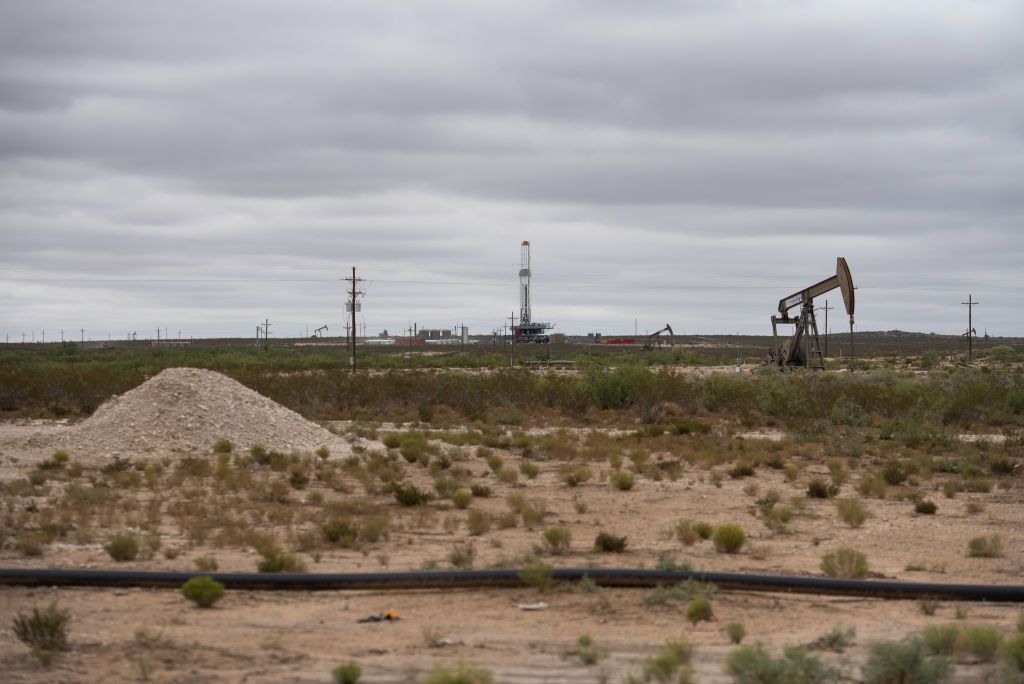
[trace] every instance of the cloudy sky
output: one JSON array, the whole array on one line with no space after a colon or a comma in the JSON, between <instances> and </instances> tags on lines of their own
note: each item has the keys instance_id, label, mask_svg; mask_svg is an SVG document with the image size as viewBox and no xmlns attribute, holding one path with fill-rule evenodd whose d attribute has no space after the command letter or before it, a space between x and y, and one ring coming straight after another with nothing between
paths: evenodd
<instances>
[{"instance_id":1,"label":"cloudy sky","mask_svg":"<svg viewBox=\"0 0 1024 684\"><path fill-rule=\"evenodd\" d=\"M489 331L517 308L519 243L533 242L534 316L571 333L653 331L668 322L679 332L766 333L778 299L834 273L836 256L846 256L858 287L857 328L963 332L968 293L983 303L974 310L978 333L1024 336L1024 4L1016 0L827 1L481 2L262 2L41 1L0 3L0 336L92 337L154 336L157 326L195 336L247 336L268 316L275 335L291 336L325 323L342 331L345 277L357 265L366 292L361 319L369 333L419 325ZM833 329L844 329L839 293L832 293Z\"/></svg>"}]
</instances>

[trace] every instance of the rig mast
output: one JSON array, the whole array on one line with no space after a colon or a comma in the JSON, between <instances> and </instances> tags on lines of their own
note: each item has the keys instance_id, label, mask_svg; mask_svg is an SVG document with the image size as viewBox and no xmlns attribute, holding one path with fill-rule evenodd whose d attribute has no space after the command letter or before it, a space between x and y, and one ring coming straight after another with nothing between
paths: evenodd
<instances>
[{"instance_id":1,"label":"rig mast","mask_svg":"<svg viewBox=\"0 0 1024 684\"><path fill-rule=\"evenodd\" d=\"M531 266L530 243L527 239L521 242L521 267L519 272L520 288L520 324L514 328L514 338L516 342L527 343L547 343L551 340L545 332L553 328L552 324L533 321L531 311Z\"/></svg>"}]
</instances>

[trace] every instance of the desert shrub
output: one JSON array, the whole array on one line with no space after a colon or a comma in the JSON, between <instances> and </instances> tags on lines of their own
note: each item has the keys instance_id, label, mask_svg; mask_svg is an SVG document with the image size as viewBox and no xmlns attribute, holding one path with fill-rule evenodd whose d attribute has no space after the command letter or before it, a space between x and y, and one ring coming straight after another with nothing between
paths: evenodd
<instances>
[{"instance_id":1,"label":"desert shrub","mask_svg":"<svg viewBox=\"0 0 1024 684\"><path fill-rule=\"evenodd\" d=\"M680 520L675 527L675 534L678 540L687 546L691 546L701 538L695 529L693 523L688 520Z\"/></svg>"},{"instance_id":2,"label":"desert shrub","mask_svg":"<svg viewBox=\"0 0 1024 684\"><path fill-rule=\"evenodd\" d=\"M139 543L136 535L129 533L115 533L109 537L104 549L114 561L123 562L134 560L137 556L139 551Z\"/></svg>"},{"instance_id":3,"label":"desert shrub","mask_svg":"<svg viewBox=\"0 0 1024 684\"><path fill-rule=\"evenodd\" d=\"M453 478L445 475L435 478L434 483L434 488L437 495L443 499L451 498L452 496L459 487L459 483Z\"/></svg>"},{"instance_id":4,"label":"desert shrub","mask_svg":"<svg viewBox=\"0 0 1024 684\"><path fill-rule=\"evenodd\" d=\"M868 562L866 556L862 553L853 549L844 547L832 552L826 553L823 557L820 566L825 575L836 578L849 579L857 579L864 578L868 572Z\"/></svg>"},{"instance_id":5,"label":"desert shrub","mask_svg":"<svg viewBox=\"0 0 1024 684\"><path fill-rule=\"evenodd\" d=\"M1004 642L1000 650L1000 656L1003 663L1004 675L1005 681L1017 684L1024 681L1024 632L1018 632Z\"/></svg>"},{"instance_id":6,"label":"desert shrub","mask_svg":"<svg viewBox=\"0 0 1024 684\"><path fill-rule=\"evenodd\" d=\"M594 547L596 551L607 553L623 553L627 545L627 538L624 536L618 536L602 530L596 537Z\"/></svg>"},{"instance_id":7,"label":"desert shrub","mask_svg":"<svg viewBox=\"0 0 1024 684\"><path fill-rule=\"evenodd\" d=\"M854 628L844 628L836 626L814 641L812 648L841 652L846 648L853 644L856 633Z\"/></svg>"},{"instance_id":8,"label":"desert shrub","mask_svg":"<svg viewBox=\"0 0 1024 684\"><path fill-rule=\"evenodd\" d=\"M705 621L709 621L713 619L713 610L710 602L706 596L698 596L691 600L687 607L686 615L688 620L695 625L700 622Z\"/></svg>"},{"instance_id":9,"label":"desert shrub","mask_svg":"<svg viewBox=\"0 0 1024 684\"><path fill-rule=\"evenodd\" d=\"M491 471L496 474L503 468L503 458L498 454L488 451L486 457L486 461Z\"/></svg>"},{"instance_id":10,"label":"desert shrub","mask_svg":"<svg viewBox=\"0 0 1024 684\"><path fill-rule=\"evenodd\" d=\"M668 640L662 647L655 656L645 661L643 668L643 678L645 682L653 681L661 683L676 681L682 682L689 681L689 669L694 653L694 647L684 639Z\"/></svg>"},{"instance_id":11,"label":"desert shrub","mask_svg":"<svg viewBox=\"0 0 1024 684\"><path fill-rule=\"evenodd\" d=\"M68 610L58 608L57 603L51 603L46 609L40 609L35 606L30 614L16 613L12 626L16 638L29 647L45 664L57 652L70 650L67 637L71 614Z\"/></svg>"},{"instance_id":12,"label":"desert shrub","mask_svg":"<svg viewBox=\"0 0 1024 684\"><path fill-rule=\"evenodd\" d=\"M26 532L17 536L15 543L16 547L21 554L27 557L38 557L43 555L46 538L41 532Z\"/></svg>"},{"instance_id":13,"label":"desert shrub","mask_svg":"<svg viewBox=\"0 0 1024 684\"><path fill-rule=\"evenodd\" d=\"M202 571L209 572L214 572L218 570L219 566L218 562L215 556L211 554L206 554L206 555L195 557L193 561L197 568Z\"/></svg>"},{"instance_id":14,"label":"desert shrub","mask_svg":"<svg viewBox=\"0 0 1024 684\"><path fill-rule=\"evenodd\" d=\"M451 496L452 501L454 506L459 509L466 509L472 501L473 497L471 491L461 488L455 491Z\"/></svg>"},{"instance_id":15,"label":"desert shrub","mask_svg":"<svg viewBox=\"0 0 1024 684\"><path fill-rule=\"evenodd\" d=\"M381 439L382 442L386 448L391 449L399 448L402 442L402 438L400 434L396 433L385 433Z\"/></svg>"},{"instance_id":16,"label":"desert shrub","mask_svg":"<svg viewBox=\"0 0 1024 684\"><path fill-rule=\"evenodd\" d=\"M493 673L488 669L461 661L454 666L435 664L432 670L423 680L423 684L493 684Z\"/></svg>"},{"instance_id":17,"label":"desert shrub","mask_svg":"<svg viewBox=\"0 0 1024 684\"><path fill-rule=\"evenodd\" d=\"M836 501L837 510L841 519L852 528L858 528L863 524L867 517L867 511L859 499L843 499Z\"/></svg>"},{"instance_id":18,"label":"desert shrub","mask_svg":"<svg viewBox=\"0 0 1024 684\"><path fill-rule=\"evenodd\" d=\"M520 472L526 477L530 479L535 479L540 473L540 468L534 463L527 461L523 461L520 466Z\"/></svg>"},{"instance_id":19,"label":"desert shrub","mask_svg":"<svg viewBox=\"0 0 1024 684\"><path fill-rule=\"evenodd\" d=\"M847 397L843 396L838 399L833 405L829 413L829 418L833 424L837 425L858 426L865 426L870 424L871 420L870 414L866 411L857 403Z\"/></svg>"},{"instance_id":20,"label":"desert shrub","mask_svg":"<svg viewBox=\"0 0 1024 684\"><path fill-rule=\"evenodd\" d=\"M230 440L226 439L219 439L214 445L212 450L216 453L232 453L234 446Z\"/></svg>"},{"instance_id":21,"label":"desert shrub","mask_svg":"<svg viewBox=\"0 0 1024 684\"><path fill-rule=\"evenodd\" d=\"M885 483L891 486L900 486L907 480L908 474L904 465L898 461L891 461L886 464L881 473Z\"/></svg>"},{"instance_id":22,"label":"desert shrub","mask_svg":"<svg viewBox=\"0 0 1024 684\"><path fill-rule=\"evenodd\" d=\"M570 487L575 487L591 479L592 473L590 469L584 466L567 464L561 467L559 473L560 477L565 484Z\"/></svg>"},{"instance_id":23,"label":"desert shrub","mask_svg":"<svg viewBox=\"0 0 1024 684\"><path fill-rule=\"evenodd\" d=\"M857 486L858 493L866 497L871 497L880 499L884 499L886 495L888 486L885 479L881 476L872 476L870 477L863 477L859 482Z\"/></svg>"},{"instance_id":24,"label":"desert shrub","mask_svg":"<svg viewBox=\"0 0 1024 684\"><path fill-rule=\"evenodd\" d=\"M635 476L631 471L617 470L613 470L610 475L610 481L613 487L621 491L626 491L630 490L634 487L636 480Z\"/></svg>"},{"instance_id":25,"label":"desert shrub","mask_svg":"<svg viewBox=\"0 0 1024 684\"><path fill-rule=\"evenodd\" d=\"M269 454L267 450L263 445L255 444L250 446L249 452L254 462L255 462L259 465L269 465Z\"/></svg>"},{"instance_id":26,"label":"desert shrub","mask_svg":"<svg viewBox=\"0 0 1024 684\"><path fill-rule=\"evenodd\" d=\"M552 567L544 563L538 559L532 559L523 565L522 569L517 573L517 577L526 585L540 590L545 591L550 587L553 581Z\"/></svg>"},{"instance_id":27,"label":"desert shrub","mask_svg":"<svg viewBox=\"0 0 1024 684\"><path fill-rule=\"evenodd\" d=\"M211 607L223 596L225 589L223 584L208 576L197 576L191 578L183 584L181 590L183 595L188 599L194 602L198 607L205 608Z\"/></svg>"},{"instance_id":28,"label":"desert shrub","mask_svg":"<svg viewBox=\"0 0 1024 684\"><path fill-rule=\"evenodd\" d=\"M361 667L356 662L352 662L336 667L331 673L334 684L358 684L362 673Z\"/></svg>"},{"instance_id":29,"label":"desert shrub","mask_svg":"<svg viewBox=\"0 0 1024 684\"><path fill-rule=\"evenodd\" d=\"M692 526L693 529L701 539L706 540L710 539L715 528L707 522L695 522Z\"/></svg>"},{"instance_id":30,"label":"desert shrub","mask_svg":"<svg viewBox=\"0 0 1024 684\"><path fill-rule=\"evenodd\" d=\"M322 445L315 450L314 454L320 459L325 461L329 458L330 454L330 449L326 446Z\"/></svg>"},{"instance_id":31,"label":"desert shrub","mask_svg":"<svg viewBox=\"0 0 1024 684\"><path fill-rule=\"evenodd\" d=\"M740 644L746 635L745 625L741 622L733 622L725 625L725 632L732 644Z\"/></svg>"},{"instance_id":32,"label":"desert shrub","mask_svg":"<svg viewBox=\"0 0 1024 684\"><path fill-rule=\"evenodd\" d=\"M949 659L941 656L929 656L921 640L916 637L902 642L885 642L874 644L870 647L868 658L862 667L862 676L865 684L934 684L948 680L952 674L952 666Z\"/></svg>"},{"instance_id":33,"label":"desert shrub","mask_svg":"<svg viewBox=\"0 0 1024 684\"><path fill-rule=\"evenodd\" d=\"M344 548L352 547L356 543L359 533L358 525L349 519L344 517L335 517L322 525L321 530L325 540L333 544L336 544Z\"/></svg>"},{"instance_id":34,"label":"desert shrub","mask_svg":"<svg viewBox=\"0 0 1024 684\"><path fill-rule=\"evenodd\" d=\"M737 552L742 548L746 541L746 536L744 530L739 525L733 524L723 524L715 528L713 535L713 542L716 548L719 552L732 554Z\"/></svg>"},{"instance_id":35,"label":"desert shrub","mask_svg":"<svg viewBox=\"0 0 1024 684\"><path fill-rule=\"evenodd\" d=\"M782 656L773 659L761 644L750 646L742 646L732 651L726 659L725 669L736 684L824 684L838 681L839 674L835 669L825 665L821 659L808 653L806 649L795 647L785 649Z\"/></svg>"},{"instance_id":36,"label":"desert shrub","mask_svg":"<svg viewBox=\"0 0 1024 684\"><path fill-rule=\"evenodd\" d=\"M411 483L396 483L391 484L392 493L397 502L403 506L411 507L421 505L429 501L430 497L428 493L422 491Z\"/></svg>"},{"instance_id":37,"label":"desert shrub","mask_svg":"<svg viewBox=\"0 0 1024 684\"><path fill-rule=\"evenodd\" d=\"M755 468L753 464L747 461L741 461L733 465L728 472L731 478L736 479L753 476L755 472Z\"/></svg>"},{"instance_id":38,"label":"desert shrub","mask_svg":"<svg viewBox=\"0 0 1024 684\"><path fill-rule=\"evenodd\" d=\"M263 573L305 572L306 568L305 564L296 555L272 547L268 547L261 550L262 559L257 563L257 571Z\"/></svg>"},{"instance_id":39,"label":"desert shrub","mask_svg":"<svg viewBox=\"0 0 1024 684\"><path fill-rule=\"evenodd\" d=\"M547 551L552 554L559 555L566 553L569 549L571 538L571 533L569 529L564 527L549 527L543 531L542 537Z\"/></svg>"},{"instance_id":40,"label":"desert shrub","mask_svg":"<svg viewBox=\"0 0 1024 684\"><path fill-rule=\"evenodd\" d=\"M477 498L489 498L493 492L489 486L478 484L473 484L470 488L472 495Z\"/></svg>"},{"instance_id":41,"label":"desert shrub","mask_svg":"<svg viewBox=\"0 0 1024 684\"><path fill-rule=\"evenodd\" d=\"M577 641L577 647L575 653L584 665L594 665L607 654L604 650L596 646L592 638L588 635L584 634L579 637Z\"/></svg>"},{"instance_id":42,"label":"desert shrub","mask_svg":"<svg viewBox=\"0 0 1024 684\"><path fill-rule=\"evenodd\" d=\"M517 483L519 479L518 472L514 469L510 467L502 467L495 473L498 480L506 484L513 485Z\"/></svg>"},{"instance_id":43,"label":"desert shrub","mask_svg":"<svg viewBox=\"0 0 1024 684\"><path fill-rule=\"evenodd\" d=\"M949 624L945 625L932 625L925 627L921 634L921 638L925 647L930 654L941 655L952 655L956 648L958 638L960 634L960 627L955 624Z\"/></svg>"},{"instance_id":44,"label":"desert shrub","mask_svg":"<svg viewBox=\"0 0 1024 684\"><path fill-rule=\"evenodd\" d=\"M956 641L956 651L968 655L975 661L980 662L993 662L996 658L1002 642L1002 635L996 628L985 626L970 626L961 630Z\"/></svg>"},{"instance_id":45,"label":"desert shrub","mask_svg":"<svg viewBox=\"0 0 1024 684\"><path fill-rule=\"evenodd\" d=\"M929 515L935 514L937 510L937 505L932 501L928 499L920 499L915 502L915 511L920 514Z\"/></svg>"},{"instance_id":46,"label":"desert shrub","mask_svg":"<svg viewBox=\"0 0 1024 684\"><path fill-rule=\"evenodd\" d=\"M484 535L490 530L493 523L493 516L488 512L474 509L469 511L467 517L467 525L470 535L477 536Z\"/></svg>"},{"instance_id":47,"label":"desert shrub","mask_svg":"<svg viewBox=\"0 0 1024 684\"><path fill-rule=\"evenodd\" d=\"M471 568L476 558L476 549L474 545L470 543L460 544L456 543L452 548L449 554L449 560L452 566L461 569Z\"/></svg>"},{"instance_id":48,"label":"desert shrub","mask_svg":"<svg viewBox=\"0 0 1024 684\"><path fill-rule=\"evenodd\" d=\"M836 483L828 481L820 477L815 477L810 480L807 489L807 495L812 498L832 498L838 494L840 487Z\"/></svg>"},{"instance_id":49,"label":"desert shrub","mask_svg":"<svg viewBox=\"0 0 1024 684\"><path fill-rule=\"evenodd\" d=\"M684 418L674 418L670 424L670 432L676 435L707 434L711 431L711 426L707 423L701 420Z\"/></svg>"},{"instance_id":50,"label":"desert shrub","mask_svg":"<svg viewBox=\"0 0 1024 684\"><path fill-rule=\"evenodd\" d=\"M988 537L979 536L971 539L968 544L968 557L994 558L1002 556L1002 545L1001 538L996 535Z\"/></svg>"}]
</instances>

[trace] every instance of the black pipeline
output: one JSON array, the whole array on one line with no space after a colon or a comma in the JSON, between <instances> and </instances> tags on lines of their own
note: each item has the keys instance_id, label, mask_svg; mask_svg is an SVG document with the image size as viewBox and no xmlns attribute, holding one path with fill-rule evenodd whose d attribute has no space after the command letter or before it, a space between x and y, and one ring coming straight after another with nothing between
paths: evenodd
<instances>
[{"instance_id":1,"label":"black pipeline","mask_svg":"<svg viewBox=\"0 0 1024 684\"><path fill-rule=\"evenodd\" d=\"M439 589L523 587L528 584L516 569L347 573L212 573L156 571L37 569L0 569L0 584L9 586L178 588L192 576L209 575L230 589L314 591ZM858 596L888 599L913 599L928 598L969 601L1024 602L1024 585L992 585L908 582L884 580L853 580L818 577L769 575L739 573L613 568L559 568L551 570L551 580L557 582L577 582L586 578L602 587L644 587L667 586L686 581L712 583L724 590L801 593L806 594Z\"/></svg>"}]
</instances>

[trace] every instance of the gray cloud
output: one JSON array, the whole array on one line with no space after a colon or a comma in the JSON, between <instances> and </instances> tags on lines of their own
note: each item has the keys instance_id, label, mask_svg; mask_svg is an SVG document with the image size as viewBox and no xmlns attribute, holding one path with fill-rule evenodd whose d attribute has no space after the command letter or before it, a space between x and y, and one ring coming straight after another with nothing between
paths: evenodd
<instances>
[{"instance_id":1,"label":"gray cloud","mask_svg":"<svg viewBox=\"0 0 1024 684\"><path fill-rule=\"evenodd\" d=\"M8 3L0 8L0 279L7 294L0 306L0 334L69 326L119 331L165 324L197 334L246 334L266 314L296 332L307 322L340 321L341 277L353 262L370 281L364 317L370 330L419 322L490 329L515 307L518 242L534 240L538 314L571 331L660 327L666 321L683 330L763 332L777 298L827 274L837 254L848 257L860 286L861 327L960 331L960 300L970 291L986 299L979 314L997 334L1024 334L1020 317L1024 152L1023 8L1016 2L794 2L574 3L417 3L411 6L337 2L216 4L105 2Z\"/></svg>"}]
</instances>

